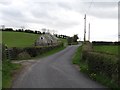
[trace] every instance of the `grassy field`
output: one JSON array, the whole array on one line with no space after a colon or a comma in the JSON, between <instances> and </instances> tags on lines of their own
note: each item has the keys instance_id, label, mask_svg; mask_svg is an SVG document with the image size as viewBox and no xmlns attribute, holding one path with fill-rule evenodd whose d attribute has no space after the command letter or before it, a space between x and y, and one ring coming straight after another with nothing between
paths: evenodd
<instances>
[{"instance_id":1,"label":"grassy field","mask_svg":"<svg viewBox=\"0 0 120 90\"><path fill-rule=\"evenodd\" d=\"M99 45L97 46L93 46L93 50L95 51L108 53L111 54L118 55L118 46L110 45Z\"/></svg>"},{"instance_id":2,"label":"grassy field","mask_svg":"<svg viewBox=\"0 0 120 90\"><path fill-rule=\"evenodd\" d=\"M32 46L37 38L39 37L39 35L27 33L21 32L2 32L2 42L8 46L9 47L23 47Z\"/></svg>"}]
</instances>

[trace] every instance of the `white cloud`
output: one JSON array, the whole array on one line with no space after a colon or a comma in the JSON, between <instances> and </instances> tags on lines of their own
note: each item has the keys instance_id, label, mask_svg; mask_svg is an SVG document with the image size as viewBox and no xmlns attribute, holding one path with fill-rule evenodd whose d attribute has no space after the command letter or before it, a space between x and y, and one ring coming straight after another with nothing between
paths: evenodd
<instances>
[{"instance_id":1,"label":"white cloud","mask_svg":"<svg viewBox=\"0 0 120 90\"><path fill-rule=\"evenodd\" d=\"M118 0L112 1L114 0L108 1L97 1L91 4L92 3L90 2L95 0L33 0L4 0L4 3L3 1L1 2L0 0L0 12L1 10L0 17L0 25L4 25L3 24L7 27L21 28L19 27L24 26L26 27L24 28L36 29L40 30L42 28L47 28L51 29L58 30L59 33L69 35L71 36L78 33L81 39L83 39L84 23L84 15L87 10L87 25L89 21L90 23L91 21L91 30L92 40L112 40L116 40L115 34L116 36L118 28L117 21L117 15L118 11L117 4ZM110 35L111 37L109 38L108 38ZM90 8L90 3L91 5L91 7ZM113 37L113 39L111 38L112 37Z\"/></svg>"}]
</instances>

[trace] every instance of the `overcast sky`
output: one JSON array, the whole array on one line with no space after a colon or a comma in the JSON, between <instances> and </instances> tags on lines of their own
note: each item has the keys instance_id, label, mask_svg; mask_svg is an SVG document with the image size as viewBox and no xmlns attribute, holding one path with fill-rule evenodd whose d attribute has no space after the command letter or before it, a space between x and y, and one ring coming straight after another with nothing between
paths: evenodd
<instances>
[{"instance_id":1,"label":"overcast sky","mask_svg":"<svg viewBox=\"0 0 120 90\"><path fill-rule=\"evenodd\" d=\"M117 41L118 39L118 1L120 0L0 0L0 25L4 25L7 27L17 28L21 28L22 25L23 27L24 25L25 29L39 30L41 31L42 28L46 28L52 30L56 30L58 34L63 34L67 35L72 36L75 34L79 34L78 35L81 40L83 40L84 28L84 15L86 12L87 16L87 25L86 30L87 28L87 34L86 34L88 37L88 25L90 21L91 27L91 41L97 40L100 41Z\"/></svg>"}]
</instances>

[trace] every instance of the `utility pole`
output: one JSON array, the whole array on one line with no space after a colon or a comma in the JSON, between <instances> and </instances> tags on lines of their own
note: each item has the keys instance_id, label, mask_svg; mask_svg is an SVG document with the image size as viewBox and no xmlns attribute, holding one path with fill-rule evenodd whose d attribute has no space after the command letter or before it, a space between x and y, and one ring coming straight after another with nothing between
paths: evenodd
<instances>
[{"instance_id":1,"label":"utility pole","mask_svg":"<svg viewBox=\"0 0 120 90\"><path fill-rule=\"evenodd\" d=\"M1 29L4 30L5 29L5 25L1 25Z\"/></svg>"},{"instance_id":2,"label":"utility pole","mask_svg":"<svg viewBox=\"0 0 120 90\"><path fill-rule=\"evenodd\" d=\"M89 28L88 39L90 42L90 22L89 24Z\"/></svg>"},{"instance_id":3,"label":"utility pole","mask_svg":"<svg viewBox=\"0 0 120 90\"><path fill-rule=\"evenodd\" d=\"M84 43L86 40L86 15L85 13L84 22Z\"/></svg>"}]
</instances>

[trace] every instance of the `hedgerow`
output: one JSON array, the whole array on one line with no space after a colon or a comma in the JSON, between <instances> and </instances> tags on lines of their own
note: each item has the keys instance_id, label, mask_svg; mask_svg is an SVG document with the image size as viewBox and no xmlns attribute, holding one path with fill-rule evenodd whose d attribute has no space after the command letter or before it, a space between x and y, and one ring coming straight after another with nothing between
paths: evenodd
<instances>
[{"instance_id":1,"label":"hedgerow","mask_svg":"<svg viewBox=\"0 0 120 90\"><path fill-rule=\"evenodd\" d=\"M92 46L89 42L85 43L84 43L82 47L82 61L84 61L84 64L85 62L88 67L83 71L87 72L87 74L89 74L91 78L95 79L96 78L98 77L96 76L102 75L107 77L110 78L111 81L109 82L116 82L114 83L118 84L120 79L119 80L119 76L120 68L119 70L120 65L119 61L119 57L118 57L115 55L110 54L101 52L97 52L93 51ZM109 87L111 85L110 83Z\"/></svg>"},{"instance_id":2,"label":"hedgerow","mask_svg":"<svg viewBox=\"0 0 120 90\"><path fill-rule=\"evenodd\" d=\"M20 55L24 55L22 53L26 53L27 54L27 56L30 56L30 57L36 57L37 55L43 54L53 49L57 48L57 47L62 47L63 46L63 43L61 43L57 45L53 45L53 46L34 46L34 47L17 48L17 47L9 48L8 50L4 51L4 54L3 54L5 56L8 53L10 54L5 58L12 59L12 60L17 60L17 59L20 59ZM25 58L25 57L23 56ZM5 54L5 55L4 54Z\"/></svg>"}]
</instances>

